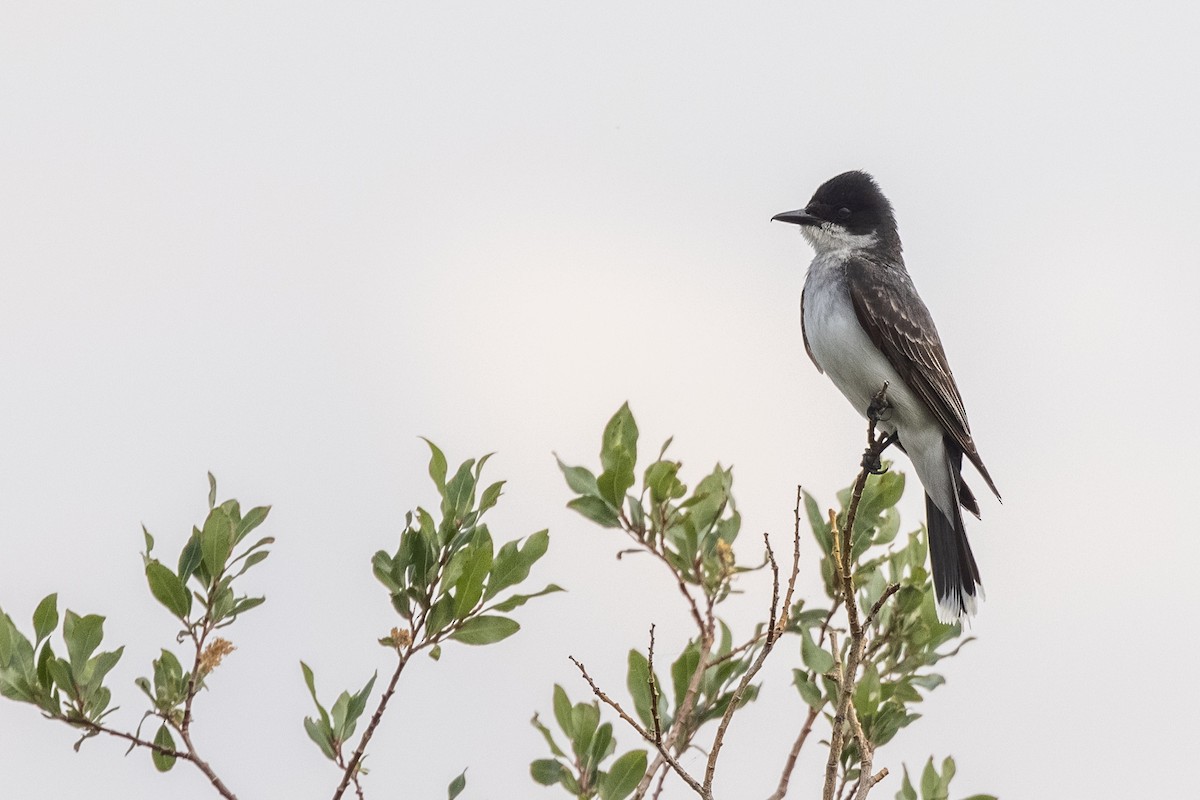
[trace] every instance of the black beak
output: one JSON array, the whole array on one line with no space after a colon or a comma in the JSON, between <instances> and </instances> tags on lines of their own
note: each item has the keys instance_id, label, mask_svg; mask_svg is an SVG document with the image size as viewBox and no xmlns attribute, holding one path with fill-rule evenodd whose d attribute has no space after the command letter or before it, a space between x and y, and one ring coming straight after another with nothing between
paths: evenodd
<instances>
[{"instance_id":1,"label":"black beak","mask_svg":"<svg viewBox=\"0 0 1200 800\"><path fill-rule=\"evenodd\" d=\"M820 227L825 221L811 214L804 209L799 209L780 213L772 217L772 221L780 221L792 224Z\"/></svg>"}]
</instances>

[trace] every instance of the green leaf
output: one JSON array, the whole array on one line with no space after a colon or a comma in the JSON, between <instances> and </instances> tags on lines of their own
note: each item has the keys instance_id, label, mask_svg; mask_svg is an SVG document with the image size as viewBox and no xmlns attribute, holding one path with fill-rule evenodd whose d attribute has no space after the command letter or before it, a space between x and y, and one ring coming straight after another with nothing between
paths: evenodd
<instances>
[{"instance_id":1,"label":"green leaf","mask_svg":"<svg viewBox=\"0 0 1200 800\"><path fill-rule=\"evenodd\" d=\"M503 601L492 606L490 610L505 612L511 611L518 607L523 606L528 600L543 596L552 593L565 591L563 588L555 584L550 584L542 590L533 594L525 595L518 594L510 596Z\"/></svg>"},{"instance_id":2,"label":"green leaf","mask_svg":"<svg viewBox=\"0 0 1200 800\"><path fill-rule=\"evenodd\" d=\"M432 646L429 652L429 657L436 662L439 661L442 653L442 649L440 644Z\"/></svg>"},{"instance_id":3,"label":"green leaf","mask_svg":"<svg viewBox=\"0 0 1200 800\"><path fill-rule=\"evenodd\" d=\"M895 796L895 800L919 800L916 792L911 782L906 765L903 765L903 771L902 784L900 789Z\"/></svg>"},{"instance_id":4,"label":"green leaf","mask_svg":"<svg viewBox=\"0 0 1200 800\"><path fill-rule=\"evenodd\" d=\"M252 567L265 560L270 555L270 551L263 550L255 552L249 553L242 566L236 574L235 577L239 576Z\"/></svg>"},{"instance_id":5,"label":"green leaf","mask_svg":"<svg viewBox=\"0 0 1200 800\"><path fill-rule=\"evenodd\" d=\"M638 431L635 420L626 402L608 422L603 435L601 454L602 473L597 479L599 494L616 508L623 505L626 492L632 487L635 481L634 470L636 462Z\"/></svg>"},{"instance_id":6,"label":"green leaf","mask_svg":"<svg viewBox=\"0 0 1200 800\"><path fill-rule=\"evenodd\" d=\"M488 486L483 492L480 497L477 512L480 517L485 512L496 505L501 494L506 481L498 481Z\"/></svg>"},{"instance_id":7,"label":"green leaf","mask_svg":"<svg viewBox=\"0 0 1200 800\"><path fill-rule=\"evenodd\" d=\"M300 663L306 685L315 704L320 714L321 720L328 729L329 725L329 717L327 712L318 699L315 689L315 684L314 675L312 671L305 662L301 661Z\"/></svg>"},{"instance_id":8,"label":"green leaf","mask_svg":"<svg viewBox=\"0 0 1200 800\"><path fill-rule=\"evenodd\" d=\"M835 662L833 655L816 645L809 630L804 628L801 633L802 638L801 649L802 660L808 668L819 675L823 675L833 669Z\"/></svg>"},{"instance_id":9,"label":"green leaf","mask_svg":"<svg viewBox=\"0 0 1200 800\"><path fill-rule=\"evenodd\" d=\"M347 739L353 734L357 721L365 711L366 705L377 677L376 672L360 692L351 696L346 713L345 734L342 738Z\"/></svg>"},{"instance_id":10,"label":"green leaf","mask_svg":"<svg viewBox=\"0 0 1200 800\"><path fill-rule=\"evenodd\" d=\"M207 476L209 485L208 502L208 506L211 511L215 506L217 487L216 479L211 471L206 474Z\"/></svg>"},{"instance_id":11,"label":"green leaf","mask_svg":"<svg viewBox=\"0 0 1200 800\"><path fill-rule=\"evenodd\" d=\"M123 654L124 647L122 646L114 651L102 652L88 662L85 672L89 673L86 677L90 687L98 688L102 684L103 680L111 670L119 661Z\"/></svg>"},{"instance_id":12,"label":"green leaf","mask_svg":"<svg viewBox=\"0 0 1200 800\"><path fill-rule=\"evenodd\" d=\"M532 567L547 551L549 542L548 530L542 530L530 535L521 545L516 541L507 542L502 546L490 568L491 572L483 599L488 601L504 589L522 582L527 578Z\"/></svg>"},{"instance_id":13,"label":"green leaf","mask_svg":"<svg viewBox=\"0 0 1200 800\"><path fill-rule=\"evenodd\" d=\"M823 693L816 683L808 679L808 673L803 670L793 669L794 682L803 700L811 708L819 708L823 706L825 702Z\"/></svg>"},{"instance_id":14,"label":"green leaf","mask_svg":"<svg viewBox=\"0 0 1200 800\"><path fill-rule=\"evenodd\" d=\"M347 712L350 701L350 693L343 691L338 697L330 710L331 722L331 726L334 738L340 741L344 741L349 737L346 729L347 723Z\"/></svg>"},{"instance_id":15,"label":"green leaf","mask_svg":"<svg viewBox=\"0 0 1200 800\"><path fill-rule=\"evenodd\" d=\"M653 730L653 719L651 711L650 673L648 659L635 649L631 649L628 656L627 687L633 699L636 713L648 730ZM661 680L655 674L655 684L657 688L659 702L658 707L660 721L665 729L669 724L667 717L667 703Z\"/></svg>"},{"instance_id":16,"label":"green leaf","mask_svg":"<svg viewBox=\"0 0 1200 800\"><path fill-rule=\"evenodd\" d=\"M536 712L531 720L531 724L542 734L549 748L557 756L566 758L565 754L555 741L551 732L545 725L541 723L538 715ZM561 686L555 689L561 691ZM569 700L567 704L569 707Z\"/></svg>"},{"instance_id":17,"label":"green leaf","mask_svg":"<svg viewBox=\"0 0 1200 800\"><path fill-rule=\"evenodd\" d=\"M590 703L579 703L574 706L571 713L572 727L574 732L573 739L573 749L578 756L585 757L590 748L591 742L600 721L600 713L597 705Z\"/></svg>"},{"instance_id":18,"label":"green leaf","mask_svg":"<svg viewBox=\"0 0 1200 800\"><path fill-rule=\"evenodd\" d=\"M240 542L251 532L265 521L271 509L270 506L253 507L242 519L238 525L236 531L234 538L235 543ZM256 545L250 549L254 549L259 545Z\"/></svg>"},{"instance_id":19,"label":"green leaf","mask_svg":"<svg viewBox=\"0 0 1200 800\"><path fill-rule=\"evenodd\" d=\"M446 521L456 525L470 508L473 500L475 488L475 477L473 473L474 459L469 459L461 465L456 473L445 485L441 509L443 517Z\"/></svg>"},{"instance_id":20,"label":"green leaf","mask_svg":"<svg viewBox=\"0 0 1200 800\"><path fill-rule=\"evenodd\" d=\"M498 642L516 633L520 627L516 621L505 617L490 615L481 615L467 620L449 637L455 640L472 645L484 645Z\"/></svg>"},{"instance_id":21,"label":"green leaf","mask_svg":"<svg viewBox=\"0 0 1200 800\"><path fill-rule=\"evenodd\" d=\"M600 786L600 797L604 800L622 800L634 791L647 770L647 752L643 750L635 750L624 754L611 765Z\"/></svg>"},{"instance_id":22,"label":"green leaf","mask_svg":"<svg viewBox=\"0 0 1200 800\"><path fill-rule=\"evenodd\" d=\"M57 606L57 593L52 593L44 598L38 605L33 614L33 622L35 634L35 642L39 643L53 632L58 625L59 617Z\"/></svg>"},{"instance_id":23,"label":"green leaf","mask_svg":"<svg viewBox=\"0 0 1200 800\"><path fill-rule=\"evenodd\" d=\"M699 651L698 644L694 641L689 641L681 655L672 665L671 670L675 699L675 708L682 707L687 688L699 664Z\"/></svg>"},{"instance_id":24,"label":"green leaf","mask_svg":"<svg viewBox=\"0 0 1200 800\"><path fill-rule=\"evenodd\" d=\"M66 614L63 631L66 642L72 675L81 676L86 662L102 641L104 617L97 615L89 615L81 617L68 610Z\"/></svg>"},{"instance_id":25,"label":"green leaf","mask_svg":"<svg viewBox=\"0 0 1200 800\"><path fill-rule=\"evenodd\" d=\"M553 709L556 720L559 726L570 740L574 738L574 729L572 721L572 713L573 707L564 689L559 685L555 683L553 694Z\"/></svg>"},{"instance_id":26,"label":"green leaf","mask_svg":"<svg viewBox=\"0 0 1200 800\"><path fill-rule=\"evenodd\" d=\"M175 743L168 726L164 722L159 728L154 738L154 744L175 751ZM167 772L173 767L176 761L176 756L168 755L152 750L152 760L156 769L161 772Z\"/></svg>"},{"instance_id":27,"label":"green leaf","mask_svg":"<svg viewBox=\"0 0 1200 800\"><path fill-rule=\"evenodd\" d=\"M45 662L45 669L59 688L73 697L77 695L75 690L76 682L73 680L69 663L64 659L51 656Z\"/></svg>"},{"instance_id":28,"label":"green leaf","mask_svg":"<svg viewBox=\"0 0 1200 800\"><path fill-rule=\"evenodd\" d=\"M881 685L879 672L874 663L868 662L864 668L863 673L855 687L853 699L855 708L861 716L873 716L877 710L881 701Z\"/></svg>"},{"instance_id":29,"label":"green leaf","mask_svg":"<svg viewBox=\"0 0 1200 800\"><path fill-rule=\"evenodd\" d=\"M930 757L923 771L921 779L921 792L923 800L934 800L939 786L939 777L933 765L933 759Z\"/></svg>"},{"instance_id":30,"label":"green leaf","mask_svg":"<svg viewBox=\"0 0 1200 800\"><path fill-rule=\"evenodd\" d=\"M443 493L446 485L447 465L447 461L443 452L431 441L427 438L421 437L429 447L431 452L431 456L429 464L429 474L440 492Z\"/></svg>"},{"instance_id":31,"label":"green leaf","mask_svg":"<svg viewBox=\"0 0 1200 800\"><path fill-rule=\"evenodd\" d=\"M181 581L186 582L197 570L201 566L203 556L200 543L200 534L197 529L193 529L193 533L181 551L178 566L178 574Z\"/></svg>"},{"instance_id":32,"label":"green leaf","mask_svg":"<svg viewBox=\"0 0 1200 800\"><path fill-rule=\"evenodd\" d=\"M636 714L647 729L653 729L653 719L650 712L651 702L651 694L649 686L649 670L648 659L635 649L630 649L628 657L627 682L627 688L633 700Z\"/></svg>"},{"instance_id":33,"label":"green leaf","mask_svg":"<svg viewBox=\"0 0 1200 800\"><path fill-rule=\"evenodd\" d=\"M461 551L463 558L461 573L455 584L453 610L455 618L464 619L483 598L484 584L493 563L492 539L483 526L476 529L475 536L470 545Z\"/></svg>"},{"instance_id":34,"label":"green leaf","mask_svg":"<svg viewBox=\"0 0 1200 800\"><path fill-rule=\"evenodd\" d=\"M592 521L606 528L616 528L620 526L619 518L616 510L610 503L600 497L586 496L573 499L567 503L567 507L573 509Z\"/></svg>"},{"instance_id":35,"label":"green leaf","mask_svg":"<svg viewBox=\"0 0 1200 800\"><path fill-rule=\"evenodd\" d=\"M146 564L145 571L152 595L171 612L174 616L182 621L187 618L191 611L192 597L185 587L184 583L174 572L157 560L151 560Z\"/></svg>"},{"instance_id":36,"label":"green leaf","mask_svg":"<svg viewBox=\"0 0 1200 800\"><path fill-rule=\"evenodd\" d=\"M332 732L326 719L320 721L305 717L304 722L304 727L310 739L318 745L324 755L332 761L336 761L336 754L331 744Z\"/></svg>"},{"instance_id":37,"label":"green leaf","mask_svg":"<svg viewBox=\"0 0 1200 800\"><path fill-rule=\"evenodd\" d=\"M579 466L572 467L565 464L556 456L557 463L564 476L569 488L580 496L589 496L596 497L600 495L596 479L589 469Z\"/></svg>"},{"instance_id":38,"label":"green leaf","mask_svg":"<svg viewBox=\"0 0 1200 800\"><path fill-rule=\"evenodd\" d=\"M552 786L559 783L564 772L567 768L555 759L539 759L532 762L530 766L530 773L534 781L543 786Z\"/></svg>"},{"instance_id":39,"label":"green leaf","mask_svg":"<svg viewBox=\"0 0 1200 800\"><path fill-rule=\"evenodd\" d=\"M589 768L593 767L603 761L610 753L614 746L614 741L611 723L605 723L599 726L591 741L585 764Z\"/></svg>"},{"instance_id":40,"label":"green leaf","mask_svg":"<svg viewBox=\"0 0 1200 800\"><path fill-rule=\"evenodd\" d=\"M466 783L466 776L465 778L466 768L459 775L452 780L448 786L448 800L454 800L465 789Z\"/></svg>"},{"instance_id":41,"label":"green leaf","mask_svg":"<svg viewBox=\"0 0 1200 800\"><path fill-rule=\"evenodd\" d=\"M231 553L233 532L230 518L221 508L214 508L209 514L205 521L200 539L203 562L210 575L215 577L222 572Z\"/></svg>"},{"instance_id":42,"label":"green leaf","mask_svg":"<svg viewBox=\"0 0 1200 800\"><path fill-rule=\"evenodd\" d=\"M942 797L948 797L950 783L956 773L956 766L952 757L947 756L943 762L942 774L940 780L939 792Z\"/></svg>"}]
</instances>

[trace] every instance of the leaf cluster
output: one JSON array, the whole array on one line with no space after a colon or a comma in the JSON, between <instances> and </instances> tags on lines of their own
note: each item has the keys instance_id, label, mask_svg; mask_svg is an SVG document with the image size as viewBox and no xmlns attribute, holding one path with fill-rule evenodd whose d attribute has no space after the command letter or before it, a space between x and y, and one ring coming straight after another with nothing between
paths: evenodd
<instances>
[{"instance_id":1,"label":"leaf cluster","mask_svg":"<svg viewBox=\"0 0 1200 800\"><path fill-rule=\"evenodd\" d=\"M895 800L949 800L949 785L956 773L956 764L950 756L944 759L940 774L934 764L934 760L931 756L923 769L920 781L920 797L912 783L907 768L904 768L901 789L895 794ZM962 800L997 800L996 796L985 794L975 794Z\"/></svg>"},{"instance_id":2,"label":"leaf cluster","mask_svg":"<svg viewBox=\"0 0 1200 800\"><path fill-rule=\"evenodd\" d=\"M679 478L681 463L665 457L672 439L665 441L655 460L644 469L637 495L629 494L637 482L636 466L639 430L627 403L608 422L603 433L600 455L601 472L597 475L587 468L558 462L570 489L578 495L566 504L603 528L621 528L642 547L665 561L685 584L698 586L711 602L720 602L729 594L731 576L743 570L734 566L732 546L739 532L742 520L732 497L732 470L718 465L690 491Z\"/></svg>"},{"instance_id":3,"label":"leaf cluster","mask_svg":"<svg viewBox=\"0 0 1200 800\"><path fill-rule=\"evenodd\" d=\"M545 554L549 541L547 530L538 531L522 541L510 541L495 550L492 534L481 518L499 499L505 481L494 482L479 491L482 468L490 456L464 461L450 478L442 451L430 441L429 473L441 497L439 520L423 507L405 515L405 526L396 552L378 551L371 562L375 576L388 590L394 610L408 623L412 646L432 645L431 655L440 657L439 643L446 638L478 646L503 640L519 631L519 623L505 615L530 599L563 590L553 583L533 594L512 594L502 600L497 596L526 580L534 564Z\"/></svg>"},{"instance_id":4,"label":"leaf cluster","mask_svg":"<svg viewBox=\"0 0 1200 800\"><path fill-rule=\"evenodd\" d=\"M553 694L554 719L568 743L567 749L560 747L554 735L535 714L530 723L541 733L554 757L532 761L530 768L531 775L536 782L545 786L561 785L567 792L582 800L598 797L602 800L622 800L633 792L647 769L648 753L643 749L629 750L613 760L616 744L612 723L602 721L598 702L572 704L563 688L556 683Z\"/></svg>"},{"instance_id":5,"label":"leaf cluster","mask_svg":"<svg viewBox=\"0 0 1200 800\"><path fill-rule=\"evenodd\" d=\"M49 718L62 719L86 728L89 723L97 724L116 708L108 708L113 694L103 681L122 656L124 648L96 653L102 642L104 617L92 614L82 616L68 609L61 618L65 657L56 654L50 640L60 621L56 593L43 598L33 613L33 639L26 638L9 615L0 610L0 695L10 699L35 705Z\"/></svg>"}]
</instances>

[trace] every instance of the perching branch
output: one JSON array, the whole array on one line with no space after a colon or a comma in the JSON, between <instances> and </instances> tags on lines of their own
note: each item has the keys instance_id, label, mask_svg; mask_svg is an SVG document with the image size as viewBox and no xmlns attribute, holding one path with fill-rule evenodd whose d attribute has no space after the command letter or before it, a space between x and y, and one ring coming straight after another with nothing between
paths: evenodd
<instances>
[{"instance_id":1,"label":"perching branch","mask_svg":"<svg viewBox=\"0 0 1200 800\"><path fill-rule=\"evenodd\" d=\"M823 800L833 800L837 784L839 761L846 737L844 730L848 722L860 753L862 775L871 777L859 781L855 796L857 800L864 800L868 792L886 773L872 776L873 747L863 731L852 702L852 698L864 650L866 629L884 602L898 587L889 587L867 616L867 626L860 623L859 609L853 582L853 535L855 519L868 477L879 471L881 454L895 439L891 436L876 437L876 426L887 406L886 396L888 385L886 381L872 401L868 410L867 446L862 459L862 465L854 484L843 527L839 530L836 512L830 510L831 549L837 579L835 583L846 611L850 638L844 665L839 663L834 678L838 686L838 702L833 722L826 768ZM833 652L838 653L838 647L834 643Z\"/></svg>"}]
</instances>

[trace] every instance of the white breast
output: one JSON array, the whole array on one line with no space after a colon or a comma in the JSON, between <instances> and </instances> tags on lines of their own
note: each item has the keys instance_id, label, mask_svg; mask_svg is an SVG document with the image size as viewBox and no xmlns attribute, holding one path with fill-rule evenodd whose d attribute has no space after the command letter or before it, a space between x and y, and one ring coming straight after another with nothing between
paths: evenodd
<instances>
[{"instance_id":1,"label":"white breast","mask_svg":"<svg viewBox=\"0 0 1200 800\"><path fill-rule=\"evenodd\" d=\"M812 263L805 284L802 309L804 330L816 362L859 413L865 416L868 406L885 381L889 384L887 399L892 408L891 418L883 421L880 427L887 432L908 427L908 423L925 423L932 417L922 401L916 397L860 325L846 285L842 259L835 253L818 255Z\"/></svg>"}]
</instances>

